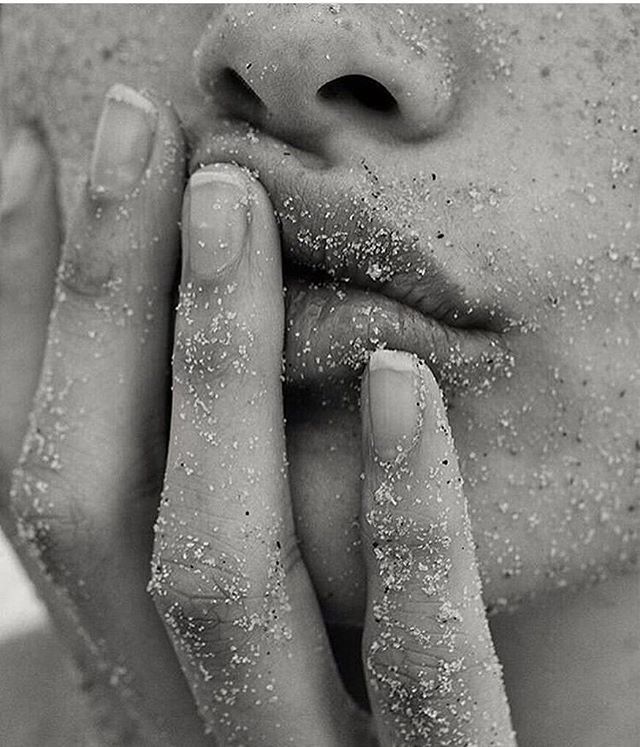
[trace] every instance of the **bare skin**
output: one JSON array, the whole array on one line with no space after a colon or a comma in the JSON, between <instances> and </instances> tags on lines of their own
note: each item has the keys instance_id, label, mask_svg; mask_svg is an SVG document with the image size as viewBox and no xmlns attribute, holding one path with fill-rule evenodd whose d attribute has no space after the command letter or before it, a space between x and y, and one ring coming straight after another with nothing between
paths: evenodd
<instances>
[{"instance_id":1,"label":"bare skin","mask_svg":"<svg viewBox=\"0 0 640 747\"><path fill-rule=\"evenodd\" d=\"M461 481L439 388L427 368L411 355L386 351L371 358L363 399L365 474L362 517L370 589L363 653L374 719L370 722L348 697L338 676L311 581L299 554L287 484L280 370L284 318L278 233L265 190L235 166L203 168L190 179L182 211L182 271L173 360L172 412L167 431L158 428L159 398L167 394L163 362L169 328L166 301L178 254L177 231L184 163L178 126L171 109L118 85L107 97L87 187L64 247L39 387L19 465L14 473L10 507L16 547L69 642L104 711L103 738L116 743L311 745L514 743L500 671L489 633ZM160 617L146 592L150 515L165 472L149 586ZM183 683L187 682L210 737L205 736ZM24 223L8 246L17 247L30 228ZM178 658L171 653L160 623L164 622Z\"/></svg>"},{"instance_id":2,"label":"bare skin","mask_svg":"<svg viewBox=\"0 0 640 747\"><path fill-rule=\"evenodd\" d=\"M637 8L523 8L495 6L481 9L347 9L337 14L309 11L188 8L106 10L61 8L41 23L36 12L11 8L4 13L6 69L16 76L5 81L15 112L45 118L61 169L61 200L67 213L74 207L74 190L86 167L102 94L115 79L155 89L174 103L186 125L193 156L190 170L210 162L235 161L258 172L282 221L284 256L307 269L322 252L322 237L347 233L346 242L368 247L373 233L389 243L380 255L354 258L369 274L348 281L354 294L387 268L407 254L388 237L394 232L418 236L412 268L418 278L424 258L433 257L440 283L457 285L482 314L495 309L500 345L514 365L509 378L483 367L460 376L437 355L470 504L487 604L500 609L532 593L596 579L633 566L636 553L636 425L625 402L637 399L636 295L637 284L634 110ZM308 326L293 330L287 342L290 382L286 392L294 506L304 550L326 614L341 622L360 621L364 603L364 566L355 561L357 534L343 531L356 518L359 503L360 437L355 395L347 377L331 395L329 376L317 376L315 356L330 374L337 358L352 363L351 382L362 373L363 353L381 344L418 348L421 332L399 340L391 322L387 296L366 296L365 311L378 313L378 330L354 333L351 315L326 314L335 345L319 335L308 354L294 343L308 336ZM351 68L343 50L350 48L359 67L402 98L404 90L428 109L432 81L448 80L460 92L440 134L379 130L388 119L319 101L304 50L326 47L329 82ZM225 66L246 75L269 115L263 122L253 110L237 110L237 90L214 85ZM317 134L309 144L295 128L299 112L311 105L309 120L334 135ZM346 264L354 259L339 244L322 269L352 275ZM253 129L219 120L229 113L253 123ZM305 43L307 28L322 29L321 41ZM415 51L432 45L441 50L438 60ZM401 319L413 326L410 294ZM336 307L336 294L316 298L325 307ZM378 41L368 30L379 27L390 31ZM55 48L55 65L41 50ZM495 324L476 318L481 331ZM296 266L286 281L294 289ZM286 43L300 37L300 50ZM448 59L456 71L441 71Z\"/></svg>"},{"instance_id":3,"label":"bare skin","mask_svg":"<svg viewBox=\"0 0 640 747\"><path fill-rule=\"evenodd\" d=\"M496 378L486 396L474 382L468 390L441 376L450 403L449 415L466 482L487 604L501 607L524 595L613 575L605 586L617 600L582 633L587 646L597 645L621 665L620 693L631 691L634 661L601 632L611 629L611 618L632 620L635 608L627 580L614 574L631 567L635 552L635 423L628 420L628 401L636 401L637 330L632 324L636 290L634 236L636 202L623 198L633 190L633 170L625 138L633 138L632 82L622 46L617 63L596 54L603 41L620 37L634 17L589 13L569 23L568 12L544 11L533 23L509 10L500 20L506 27L491 26L496 18L477 15L487 41L503 45L468 86L463 111L474 114L442 137L405 148L407 162L367 139L351 152L370 159L383 201L400 220L408 214L419 232L435 243L435 234L426 223L439 220L440 207L452 198L451 226L438 241L452 241L447 251L470 260L444 262L475 299L481 277L515 324L506 334L517 367L507 379ZM303 551L325 614L332 620L360 621L364 613L365 566L351 561L360 538L355 530L345 534L359 508L360 426L355 408L344 405L349 387L332 404L298 409L296 393L290 391L288 433L292 498ZM259 170L284 225L286 254L288 225L300 216L286 176L277 176L282 154L266 136L253 152L251 136L222 142L208 131L209 111L198 111L177 65L162 85L187 110L197 155L191 169L214 160L237 160ZM345 126L343 142L328 142L322 154L332 165L329 179L344 195L360 177L345 157L353 133ZM271 124L262 124L267 133L306 149L278 101L279 87L261 88L259 76L250 81L278 115ZM409 200L423 205L430 190L439 206L423 219L415 218L410 204L398 206L386 198L396 189L405 195L406 183L393 183L399 173L417 177L419 187ZM216 69L215 43L221 27L213 27L200 43L206 70ZM601 592L585 592L573 612L582 618ZM329 197L327 225L311 227L319 235L335 230L335 205ZM553 42L555 30L573 28L575 44ZM260 25L239 12L241 33L256 33ZM285 16L272 25L286 36L291 20ZM507 154L504 173L492 159L497 151ZM477 175L487 173L497 186L485 190ZM546 614L550 626L558 606L551 601ZM532 62L521 49L537 49L539 57ZM595 64L585 64L580 49L589 51ZM612 109L596 123L599 110L608 103ZM519 621L521 631L530 630L526 613ZM520 48L517 34L508 35L509 25L526 39ZM293 341L292 371L300 359ZM494 298L482 298L480 304L492 309ZM189 38L189 24L181 23L180 33ZM572 49L568 62L554 59ZM540 77L549 84L546 89L536 86ZM606 90L606 101L591 95ZM581 133L568 143L566 132ZM606 225L607 244L599 246ZM331 497L335 511L324 510ZM611 137L598 136L600 125ZM416 173L414 163L428 164ZM542 57L552 63L538 67Z\"/></svg>"}]
</instances>

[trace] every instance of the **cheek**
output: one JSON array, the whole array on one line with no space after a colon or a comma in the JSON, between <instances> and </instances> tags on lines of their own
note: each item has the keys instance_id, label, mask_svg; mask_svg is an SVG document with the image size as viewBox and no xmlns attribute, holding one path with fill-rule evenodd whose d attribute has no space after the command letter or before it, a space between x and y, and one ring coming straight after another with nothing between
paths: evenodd
<instances>
[{"instance_id":1,"label":"cheek","mask_svg":"<svg viewBox=\"0 0 640 747\"><path fill-rule=\"evenodd\" d=\"M113 83L118 82L137 88L149 88L164 95L175 104L182 117L188 116L202 99L194 83L192 53L211 14L209 6L61 6L45 11L30 7L13 5L2 9L3 64L8 72L4 95L10 97L9 106L15 120L23 119L41 121L46 130L60 166L63 203L67 209L71 206L78 179L85 173L104 94Z\"/></svg>"},{"instance_id":2,"label":"cheek","mask_svg":"<svg viewBox=\"0 0 640 747\"><path fill-rule=\"evenodd\" d=\"M511 339L516 365L511 379L498 385L484 397L458 397L449 413L459 455L483 574L484 587L490 600L580 582L628 565L633 549L640 467L639 432L633 405L640 397L637 354L627 348L632 333L635 351L640 350L637 330L630 332L621 318L612 318L610 305L586 328L570 331L571 321L552 324Z\"/></svg>"}]
</instances>

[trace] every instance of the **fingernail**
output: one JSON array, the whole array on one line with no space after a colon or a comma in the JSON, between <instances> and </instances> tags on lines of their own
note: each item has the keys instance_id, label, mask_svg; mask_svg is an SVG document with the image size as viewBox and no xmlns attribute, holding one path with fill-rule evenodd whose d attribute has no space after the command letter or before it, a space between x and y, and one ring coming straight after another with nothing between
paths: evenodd
<instances>
[{"instance_id":1,"label":"fingernail","mask_svg":"<svg viewBox=\"0 0 640 747\"><path fill-rule=\"evenodd\" d=\"M193 174L189 183L187 241L183 249L188 255L188 261L191 272L194 276L207 280L212 280L226 269L238 261L246 241L249 215L248 195L245 180L231 168L213 166L202 169Z\"/></svg>"},{"instance_id":2,"label":"fingernail","mask_svg":"<svg viewBox=\"0 0 640 747\"><path fill-rule=\"evenodd\" d=\"M368 366L368 400L372 443L374 451L382 462L393 462L400 456L411 451L418 439L422 421L421 380L416 357L408 353L384 350L378 350L371 355Z\"/></svg>"},{"instance_id":3,"label":"fingernail","mask_svg":"<svg viewBox=\"0 0 640 747\"><path fill-rule=\"evenodd\" d=\"M43 147L34 133L30 130L23 127L15 134L3 159L1 173L1 209L3 213L7 212L20 205L27 203L40 178L44 152Z\"/></svg>"},{"instance_id":4,"label":"fingernail","mask_svg":"<svg viewBox=\"0 0 640 747\"><path fill-rule=\"evenodd\" d=\"M139 181L146 170L151 153L158 115L156 108L150 101L134 90L118 83L108 91L97 131L90 171L90 180L92 189L97 192L122 194L132 189Z\"/></svg>"}]
</instances>

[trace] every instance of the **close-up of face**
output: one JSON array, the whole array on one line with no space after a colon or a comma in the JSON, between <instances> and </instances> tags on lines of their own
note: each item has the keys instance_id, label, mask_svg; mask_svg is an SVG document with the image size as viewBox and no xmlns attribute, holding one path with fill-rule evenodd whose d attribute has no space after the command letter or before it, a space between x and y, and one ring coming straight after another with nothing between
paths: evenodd
<instances>
[{"instance_id":1,"label":"close-up of face","mask_svg":"<svg viewBox=\"0 0 640 747\"><path fill-rule=\"evenodd\" d=\"M593 581L628 568L635 562L640 482L639 378L640 236L640 67L640 8L636 6L332 6L4 6L1 16L4 83L12 108L3 114L5 131L24 118L40 122L56 155L63 208L68 212L86 169L104 92L115 82L153 91L175 104L190 144L190 172L207 163L234 162L252 171L267 189L281 229L286 294L285 395L289 473L298 538L326 618L340 623L361 621L366 587L359 549L361 442L358 397L360 377L370 351L385 347L417 353L430 367L444 393L464 481L487 606L499 610L537 592Z\"/></svg>"}]
</instances>

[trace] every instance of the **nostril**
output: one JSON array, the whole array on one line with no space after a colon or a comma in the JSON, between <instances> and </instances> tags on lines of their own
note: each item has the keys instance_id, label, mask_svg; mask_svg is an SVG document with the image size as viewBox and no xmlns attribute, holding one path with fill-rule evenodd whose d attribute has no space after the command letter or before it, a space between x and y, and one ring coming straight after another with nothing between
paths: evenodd
<instances>
[{"instance_id":1,"label":"nostril","mask_svg":"<svg viewBox=\"0 0 640 747\"><path fill-rule=\"evenodd\" d=\"M265 110L265 105L248 83L234 69L226 67L220 72L215 87L217 98L224 103L225 111L231 116L245 119L255 123L259 121Z\"/></svg>"},{"instance_id":2,"label":"nostril","mask_svg":"<svg viewBox=\"0 0 640 747\"><path fill-rule=\"evenodd\" d=\"M355 105L362 108L381 113L390 114L397 112L399 108L396 100L386 87L371 77L364 75L345 75L330 81L322 86L317 93L318 97L328 102L334 103Z\"/></svg>"}]
</instances>

